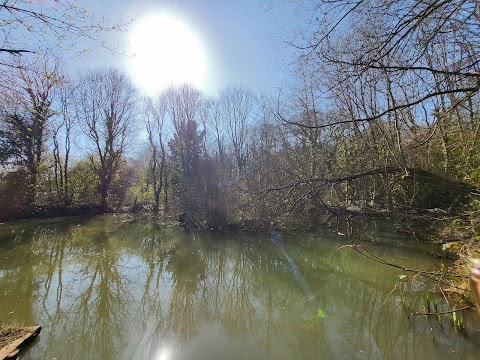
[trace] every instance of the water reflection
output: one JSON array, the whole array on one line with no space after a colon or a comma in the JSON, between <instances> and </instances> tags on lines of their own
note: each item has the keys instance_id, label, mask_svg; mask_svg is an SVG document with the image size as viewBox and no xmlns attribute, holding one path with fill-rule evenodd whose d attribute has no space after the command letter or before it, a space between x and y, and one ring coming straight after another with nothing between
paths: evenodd
<instances>
[{"instance_id":1,"label":"water reflection","mask_svg":"<svg viewBox=\"0 0 480 360\"><path fill-rule=\"evenodd\" d=\"M418 358L451 358L452 354L464 358L476 358L480 347L475 339L479 325L465 319L471 325L464 336L452 336L453 328L446 322L442 328L432 319L417 317L408 318L407 314L422 308L422 292L406 291L405 301L412 309L405 309L386 297L398 282L399 271L383 267L353 253L338 252L330 263L328 258L344 239L337 235L299 238L286 236L282 246L310 289L308 294L295 278L288 261L267 236L217 236L207 233L190 233L141 221L125 222L123 217L108 216L91 219L76 218L51 221L4 225L0 229L0 318L5 321L42 324L41 341L22 358L119 359L233 359ZM412 267L424 266L425 258L401 253L403 263ZM383 255L396 256L399 249L377 245ZM325 318L318 318L319 308L325 313Z\"/></svg>"}]
</instances>

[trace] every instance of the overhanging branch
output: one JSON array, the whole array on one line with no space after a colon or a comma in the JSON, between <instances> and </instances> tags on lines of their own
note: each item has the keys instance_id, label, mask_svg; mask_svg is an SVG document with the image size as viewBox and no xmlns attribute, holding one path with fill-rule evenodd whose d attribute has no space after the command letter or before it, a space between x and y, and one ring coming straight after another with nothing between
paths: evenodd
<instances>
[{"instance_id":1,"label":"overhanging branch","mask_svg":"<svg viewBox=\"0 0 480 360\"><path fill-rule=\"evenodd\" d=\"M380 167L358 173L336 178L311 178L298 181L278 187L268 189L267 192L278 191L293 188L299 186L310 185L322 183L326 185L334 185L347 182L366 177L383 174L397 174L402 176L402 179L406 179L424 183L429 183L443 186L465 194L469 194L475 196L480 196L480 189L473 185L463 182L448 179L423 169L409 167L405 168L399 167L388 166L386 167Z\"/></svg>"},{"instance_id":2,"label":"overhanging branch","mask_svg":"<svg viewBox=\"0 0 480 360\"><path fill-rule=\"evenodd\" d=\"M477 93L480 89L480 79L475 86L470 87L453 89L449 90L437 91L431 92L420 98L416 100L388 108L380 113L376 115L370 117L349 119L350 120L342 120L326 124L318 125L309 125L303 124L299 122L289 120L279 114L276 114L276 117L285 123L309 129L321 129L333 126L347 124L363 122L369 122L380 119L384 116L389 113L408 108L418 105L431 98L443 95L458 93L467 93L471 94Z\"/></svg>"},{"instance_id":3,"label":"overhanging branch","mask_svg":"<svg viewBox=\"0 0 480 360\"><path fill-rule=\"evenodd\" d=\"M10 49L0 48L0 52L4 52L16 55L19 55L23 53L35 53L34 51L22 49Z\"/></svg>"}]
</instances>

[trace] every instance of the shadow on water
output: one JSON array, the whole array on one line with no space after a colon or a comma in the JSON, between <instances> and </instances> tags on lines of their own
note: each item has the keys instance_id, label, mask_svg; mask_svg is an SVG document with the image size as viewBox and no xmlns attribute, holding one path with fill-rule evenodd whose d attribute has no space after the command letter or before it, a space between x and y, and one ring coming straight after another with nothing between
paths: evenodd
<instances>
[{"instance_id":1,"label":"shadow on water","mask_svg":"<svg viewBox=\"0 0 480 360\"><path fill-rule=\"evenodd\" d=\"M42 325L42 333L37 344L24 354L22 359L176 359L318 359L347 358L418 359L477 358L480 347L476 338L480 326L473 319L463 318L469 330L462 336L452 335L453 329L447 322L440 327L430 320L421 317L407 318L407 311L419 311L422 306L422 284L409 283L405 298L412 310L405 310L394 302L395 293L388 298L402 273L395 269L385 268L349 252L337 252L331 265L327 259L345 239L329 235L270 237L242 235L221 236L205 232L186 232L140 220L125 222L123 217L110 215L89 219L66 219L41 223L35 222L0 226L0 317L4 322ZM380 240L375 247L390 259L400 256L404 264L417 268L428 262L425 257L402 252L400 244L382 247ZM318 310L325 312L325 318L318 317Z\"/></svg>"}]
</instances>

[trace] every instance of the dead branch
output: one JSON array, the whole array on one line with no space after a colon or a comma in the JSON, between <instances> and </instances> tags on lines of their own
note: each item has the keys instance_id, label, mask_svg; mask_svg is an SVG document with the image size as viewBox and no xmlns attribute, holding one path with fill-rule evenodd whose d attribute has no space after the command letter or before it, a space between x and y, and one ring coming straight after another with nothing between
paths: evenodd
<instances>
[{"instance_id":1,"label":"dead branch","mask_svg":"<svg viewBox=\"0 0 480 360\"><path fill-rule=\"evenodd\" d=\"M468 278L468 276L464 275L448 273L441 272L435 271L428 271L415 269L411 269L380 257L372 253L366 249L362 245L354 244L349 245L344 245L334 251L334 253L338 250L345 248L351 248L360 254L373 261L402 270L406 272L414 273L437 282L457 289L463 291L469 291L462 288L454 285L443 280L437 277L448 276L446 277Z\"/></svg>"},{"instance_id":2,"label":"dead branch","mask_svg":"<svg viewBox=\"0 0 480 360\"><path fill-rule=\"evenodd\" d=\"M16 55L19 55L23 53L35 53L34 51L21 49L10 49L0 48L0 52L4 52Z\"/></svg>"},{"instance_id":3,"label":"dead branch","mask_svg":"<svg viewBox=\"0 0 480 360\"><path fill-rule=\"evenodd\" d=\"M355 180L360 178L382 174L401 174L403 179L407 179L423 183L433 183L456 190L462 193L469 194L476 196L480 196L480 189L470 184L463 182L450 180L427 170L409 167L408 168L389 166L384 167L380 167L358 173L336 178L313 178L297 181L289 184L274 188L267 189L267 192L278 191L292 188L297 186L306 185L310 185L315 183L332 184L334 185Z\"/></svg>"},{"instance_id":4,"label":"dead branch","mask_svg":"<svg viewBox=\"0 0 480 360\"><path fill-rule=\"evenodd\" d=\"M414 313L409 314L411 315L425 315L423 316L438 315L454 313L466 310L472 308L471 304L467 306L461 308L448 311L437 312L429 313L418 313L420 312Z\"/></svg>"}]
</instances>

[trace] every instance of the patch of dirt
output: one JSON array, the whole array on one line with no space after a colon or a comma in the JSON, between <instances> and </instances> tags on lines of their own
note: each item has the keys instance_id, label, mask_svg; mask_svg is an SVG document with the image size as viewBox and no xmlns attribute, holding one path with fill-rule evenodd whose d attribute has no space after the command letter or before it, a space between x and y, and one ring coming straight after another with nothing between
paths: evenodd
<instances>
[{"instance_id":1,"label":"patch of dirt","mask_svg":"<svg viewBox=\"0 0 480 360\"><path fill-rule=\"evenodd\" d=\"M5 325L7 324L0 323L0 349L1 349L12 342L20 338L28 332L25 328Z\"/></svg>"}]
</instances>

